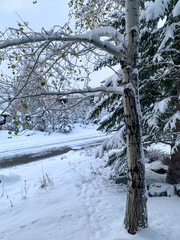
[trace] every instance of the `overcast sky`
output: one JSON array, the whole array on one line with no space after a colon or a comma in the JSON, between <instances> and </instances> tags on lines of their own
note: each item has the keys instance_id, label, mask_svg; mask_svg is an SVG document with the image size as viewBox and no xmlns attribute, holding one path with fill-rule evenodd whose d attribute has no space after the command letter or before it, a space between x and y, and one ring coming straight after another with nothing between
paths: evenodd
<instances>
[{"instance_id":1,"label":"overcast sky","mask_svg":"<svg viewBox=\"0 0 180 240\"><path fill-rule=\"evenodd\" d=\"M17 22L21 21L19 17L20 16L24 21L29 23L30 27L32 27L33 30L37 31L41 29L43 27L48 30L49 29L53 26L56 25L62 25L67 21L68 17L68 0L37 0L37 4L33 4L33 0L0 0L0 13L1 31L8 27L17 27Z\"/></svg>"},{"instance_id":2,"label":"overcast sky","mask_svg":"<svg viewBox=\"0 0 180 240\"><path fill-rule=\"evenodd\" d=\"M30 27L35 31L40 31L43 26L47 30L48 30L55 25L63 25L68 19L68 4L69 0L37 0L37 4L33 4L33 0L0 0L0 31L4 32L8 27L13 27L18 28L18 22L21 22L21 19L26 22L28 22ZM105 70L99 71L91 75L91 78L94 79L94 83L98 83L113 74L113 71L107 68Z\"/></svg>"}]
</instances>

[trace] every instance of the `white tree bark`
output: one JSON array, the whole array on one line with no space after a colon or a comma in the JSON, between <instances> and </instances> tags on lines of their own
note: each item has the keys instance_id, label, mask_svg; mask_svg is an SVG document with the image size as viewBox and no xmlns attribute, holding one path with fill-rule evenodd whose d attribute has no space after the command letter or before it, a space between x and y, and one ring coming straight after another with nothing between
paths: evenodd
<instances>
[{"instance_id":1,"label":"white tree bark","mask_svg":"<svg viewBox=\"0 0 180 240\"><path fill-rule=\"evenodd\" d=\"M126 25L125 46L127 50L127 56L121 62L123 73L123 79L124 91L123 100L125 119L126 127L127 131L126 135L127 139L128 168L128 182L127 197L125 218L124 222L125 226L129 233L134 234L138 231L138 228L143 228L147 227L147 211L146 204L147 200L146 196L145 181L144 155L142 145L141 122L141 115L139 99L138 88L138 74L137 67L138 45L139 14L139 0L125 0L126 16Z\"/></svg>"}]
</instances>

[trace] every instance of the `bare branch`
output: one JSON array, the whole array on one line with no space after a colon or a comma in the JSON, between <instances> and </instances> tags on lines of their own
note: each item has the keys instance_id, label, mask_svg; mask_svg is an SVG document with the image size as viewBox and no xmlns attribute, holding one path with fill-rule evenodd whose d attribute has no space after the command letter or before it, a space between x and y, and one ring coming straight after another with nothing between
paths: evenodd
<instances>
[{"instance_id":1,"label":"bare branch","mask_svg":"<svg viewBox=\"0 0 180 240\"><path fill-rule=\"evenodd\" d=\"M47 46L49 43L45 44L45 45L41 50L34 64L32 69L29 74L25 82L18 92L16 94L10 101L8 105L4 110L3 112L5 112L10 106L15 99L17 99L17 95L18 97L19 95L25 87L27 84L33 72L38 61L40 56L43 51Z\"/></svg>"},{"instance_id":2,"label":"bare branch","mask_svg":"<svg viewBox=\"0 0 180 240\"><path fill-rule=\"evenodd\" d=\"M63 96L75 94L89 94L91 96L97 95L94 93L102 93L106 94L113 93L122 95L123 93L123 88L121 87L115 87L117 88L109 87L103 87L103 86L101 87L92 88L88 87L87 89L74 89L69 91L53 92L44 92L36 94L31 94L17 97L14 99L19 99L30 98L44 96Z\"/></svg>"}]
</instances>

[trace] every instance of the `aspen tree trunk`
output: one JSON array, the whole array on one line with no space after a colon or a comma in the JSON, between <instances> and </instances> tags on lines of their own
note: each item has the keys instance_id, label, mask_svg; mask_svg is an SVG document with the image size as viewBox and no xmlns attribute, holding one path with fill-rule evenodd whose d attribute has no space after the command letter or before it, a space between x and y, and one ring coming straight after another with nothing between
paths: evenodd
<instances>
[{"instance_id":1,"label":"aspen tree trunk","mask_svg":"<svg viewBox=\"0 0 180 240\"><path fill-rule=\"evenodd\" d=\"M145 179L144 156L142 145L141 120L141 113L139 100L138 87L138 77L137 64L138 48L139 14L139 1L135 0L125 0L126 16L126 29L125 42L127 53L126 58L121 61L121 66L123 73L123 83L124 89L123 100L124 112L125 116L127 145L128 165L128 182L127 197L125 218L124 222L126 228L130 234L135 234L139 228L147 228L147 211L146 204L147 200L146 195Z\"/></svg>"}]
</instances>

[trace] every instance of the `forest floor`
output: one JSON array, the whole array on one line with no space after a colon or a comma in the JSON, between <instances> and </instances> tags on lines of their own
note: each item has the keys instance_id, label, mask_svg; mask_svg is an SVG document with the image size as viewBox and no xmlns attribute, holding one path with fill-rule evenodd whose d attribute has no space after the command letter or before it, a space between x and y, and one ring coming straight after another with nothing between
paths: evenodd
<instances>
[{"instance_id":1,"label":"forest floor","mask_svg":"<svg viewBox=\"0 0 180 240\"><path fill-rule=\"evenodd\" d=\"M5 240L69 240L132 240L179 240L180 204L180 199L178 196L166 197L148 197L148 212L149 224L148 228L140 231L135 235L129 235L124 228L123 222L126 202L126 186L117 184L109 179L110 168L104 168L103 159L94 157L94 148L80 150L72 150L61 155L30 163L2 169L0 169L0 200L1 204L0 213L0 239ZM7 141L12 141L12 139L1 137L5 133L0 132L1 146L0 152L5 151L6 147L2 148L3 145L2 140ZM30 145L35 145L35 142L28 140ZM88 135L95 130L90 129ZM16 140L24 137L19 135ZM74 136L79 136L78 130ZM147 167L148 175L151 169ZM42 142L45 136L42 134Z\"/></svg>"}]
</instances>

